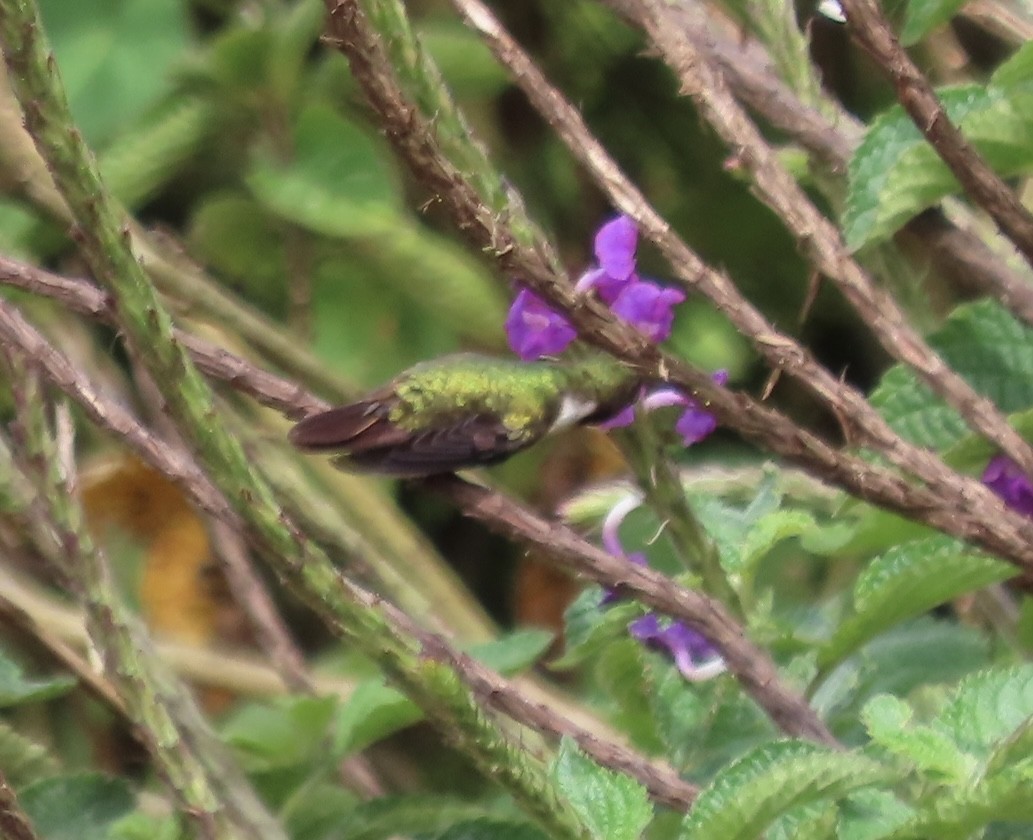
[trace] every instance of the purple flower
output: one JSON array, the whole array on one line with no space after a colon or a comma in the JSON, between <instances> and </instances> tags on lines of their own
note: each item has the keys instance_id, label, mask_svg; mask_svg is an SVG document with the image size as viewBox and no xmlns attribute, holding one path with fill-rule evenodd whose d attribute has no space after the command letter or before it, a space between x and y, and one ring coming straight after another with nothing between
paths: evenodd
<instances>
[{"instance_id":1,"label":"purple flower","mask_svg":"<svg viewBox=\"0 0 1033 840\"><path fill-rule=\"evenodd\" d=\"M648 647L666 654L671 657L679 671L687 680L696 681L707 679L724 671L725 666L712 644L701 634L679 621L663 621L654 613L649 613L628 624L629 633Z\"/></svg>"},{"instance_id":2,"label":"purple flower","mask_svg":"<svg viewBox=\"0 0 1033 840\"><path fill-rule=\"evenodd\" d=\"M658 343L666 339L671 333L674 316L673 310L675 306L685 300L685 294L679 289L662 287L649 281L639 281L629 283L610 306L614 313L631 324L653 342Z\"/></svg>"},{"instance_id":3,"label":"purple flower","mask_svg":"<svg viewBox=\"0 0 1033 840\"><path fill-rule=\"evenodd\" d=\"M997 455L990 460L982 476L982 481L1011 508L1027 516L1033 516L1033 483L1010 458L1004 455Z\"/></svg>"},{"instance_id":4,"label":"purple flower","mask_svg":"<svg viewBox=\"0 0 1033 840\"><path fill-rule=\"evenodd\" d=\"M625 215L621 215L600 227L594 239L594 252L601 269L616 280L628 280L635 271L638 230L635 222Z\"/></svg>"},{"instance_id":5,"label":"purple flower","mask_svg":"<svg viewBox=\"0 0 1033 840\"><path fill-rule=\"evenodd\" d=\"M525 288L520 290L510 309L505 326L510 347L524 360L532 360L562 352L576 337L576 332L564 317L550 308L541 298Z\"/></svg>"},{"instance_id":6,"label":"purple flower","mask_svg":"<svg viewBox=\"0 0 1033 840\"><path fill-rule=\"evenodd\" d=\"M690 398L687 402L685 411L676 423L675 429L682 437L684 444L688 446L701 441L710 435L717 428L717 421L714 415L704 409L694 400ZM727 383L729 373L725 370L719 370L712 375L712 380L717 384L723 386Z\"/></svg>"},{"instance_id":7,"label":"purple flower","mask_svg":"<svg viewBox=\"0 0 1033 840\"><path fill-rule=\"evenodd\" d=\"M698 402L673 388L665 387L654 390L642 399L642 408L648 412L663 408L675 406L684 406L685 410L681 415L675 425L675 429L682 437L684 444L688 446L701 441L711 434L717 427L717 420L712 414L701 407ZM606 429L619 428L629 425L634 419L634 406L631 406L601 426ZM711 375L712 380L719 385L726 385L728 378L728 371L720 370Z\"/></svg>"}]
</instances>

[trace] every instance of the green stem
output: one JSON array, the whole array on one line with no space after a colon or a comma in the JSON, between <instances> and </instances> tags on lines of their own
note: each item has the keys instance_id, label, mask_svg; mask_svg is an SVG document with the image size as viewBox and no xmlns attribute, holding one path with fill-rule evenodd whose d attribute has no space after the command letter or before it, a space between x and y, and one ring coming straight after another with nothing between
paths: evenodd
<instances>
[{"instance_id":1,"label":"green stem","mask_svg":"<svg viewBox=\"0 0 1033 840\"><path fill-rule=\"evenodd\" d=\"M741 619L742 615L742 604L738 594L732 586L722 566L718 549L696 517L687 499L677 472L663 455L661 446L650 418L641 416L631 429L622 434L622 448L648 504L652 507L664 525L664 532L686 568L699 575L704 591L720 600Z\"/></svg>"},{"instance_id":2,"label":"green stem","mask_svg":"<svg viewBox=\"0 0 1033 840\"><path fill-rule=\"evenodd\" d=\"M129 222L104 189L91 155L73 124L55 62L45 41L36 6L31 0L0 0L0 39L13 86L23 106L27 126L79 225L77 240L98 281L111 292L120 325L131 349L162 388L169 412L212 479L264 547L267 560L333 628L381 666L388 675L484 773L494 777L553 836L568 839L590 836L572 807L560 795L542 764L507 735L494 717L489 717L450 667L423 654L423 641L388 604L340 575L324 552L298 534L214 406L213 394L173 335L171 319L132 250Z\"/></svg>"},{"instance_id":3,"label":"green stem","mask_svg":"<svg viewBox=\"0 0 1033 840\"><path fill-rule=\"evenodd\" d=\"M17 451L4 445L1 459L7 479L0 488L6 504L22 503L35 523L36 542L58 572L78 594L86 610L86 628L92 644L100 651L107 677L116 685L128 715L143 734L161 776L202 837L220 840L255 837L264 840L284 840L285 835L268 814L239 771L217 753L199 754L196 744L212 737L197 713L189 725L173 711L193 704L182 684L166 671L154 651L145 630L120 602L107 562L92 542L84 523L84 512L66 482L53 438L47 433L43 401L34 380L19 361L12 380L16 395L22 446Z\"/></svg>"}]
</instances>

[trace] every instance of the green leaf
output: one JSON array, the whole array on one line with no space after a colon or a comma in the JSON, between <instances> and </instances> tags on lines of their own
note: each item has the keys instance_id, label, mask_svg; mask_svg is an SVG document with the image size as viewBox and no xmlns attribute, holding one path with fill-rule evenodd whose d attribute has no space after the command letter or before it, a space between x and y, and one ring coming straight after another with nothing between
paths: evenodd
<instances>
[{"instance_id":1,"label":"green leaf","mask_svg":"<svg viewBox=\"0 0 1033 840\"><path fill-rule=\"evenodd\" d=\"M370 241L368 249L372 265L378 276L378 286L389 283L420 309L421 317L429 317L441 325L487 349L505 348L503 327L508 307L507 298L482 264L454 242L404 218L397 218L390 231Z\"/></svg>"},{"instance_id":2,"label":"green leaf","mask_svg":"<svg viewBox=\"0 0 1033 840\"><path fill-rule=\"evenodd\" d=\"M541 629L525 628L513 631L496 639L476 645L467 650L470 655L499 673L509 675L523 671L535 664L549 648L555 638L554 633Z\"/></svg>"},{"instance_id":3,"label":"green leaf","mask_svg":"<svg viewBox=\"0 0 1033 840\"><path fill-rule=\"evenodd\" d=\"M935 28L948 22L966 0L909 0L907 7L905 21L900 34L900 39L903 44L910 45L914 44Z\"/></svg>"},{"instance_id":4,"label":"green leaf","mask_svg":"<svg viewBox=\"0 0 1033 840\"><path fill-rule=\"evenodd\" d=\"M902 107L896 105L876 119L852 157L848 171L848 190L843 219L846 242L853 248L886 239L914 215L958 189L957 182L932 148L925 141ZM1026 82L1005 87L970 85L938 90L947 113L994 168L1002 175L1013 175L1028 168L1033 152L1033 84Z\"/></svg>"},{"instance_id":5,"label":"green leaf","mask_svg":"<svg viewBox=\"0 0 1033 840\"><path fill-rule=\"evenodd\" d=\"M690 687L677 669L672 667L664 669L656 678L649 700L649 707L657 733L663 741L664 747L663 752L676 767L683 766L699 749L697 736L700 729L708 722L709 705L704 701L710 693L695 686Z\"/></svg>"},{"instance_id":6,"label":"green leaf","mask_svg":"<svg viewBox=\"0 0 1033 840\"><path fill-rule=\"evenodd\" d=\"M996 301L984 300L956 307L943 327L930 336L929 343L973 388L990 399L1004 412L1012 413L1033 407L1033 328L1020 322ZM968 431L960 416L936 397L909 371L898 364L888 371L871 397L871 402L898 433L917 444L940 450L956 444Z\"/></svg>"},{"instance_id":7,"label":"green leaf","mask_svg":"<svg viewBox=\"0 0 1033 840\"><path fill-rule=\"evenodd\" d=\"M365 130L323 105L310 105L301 112L293 131L293 153L290 162L279 161L268 155L257 158L246 180L257 199L269 211L303 228L329 237L350 237L389 233L397 223L400 214L399 189L385 155Z\"/></svg>"},{"instance_id":8,"label":"green leaf","mask_svg":"<svg viewBox=\"0 0 1033 840\"><path fill-rule=\"evenodd\" d=\"M929 804L896 830L884 836L896 840L907 838L935 838L939 840L961 839L980 835L982 829L989 824L1001 821L1028 821L1033 819L1033 781L1029 764L1013 768L992 778L983 779L971 787L949 789L932 798Z\"/></svg>"},{"instance_id":9,"label":"green leaf","mask_svg":"<svg viewBox=\"0 0 1033 840\"><path fill-rule=\"evenodd\" d=\"M133 122L170 87L171 74L188 49L186 6L178 0L94 0L88 3L68 2L64 0L41 0L39 5L46 29L56 55L75 122L91 146L98 147Z\"/></svg>"},{"instance_id":10,"label":"green leaf","mask_svg":"<svg viewBox=\"0 0 1033 840\"><path fill-rule=\"evenodd\" d=\"M313 327L315 347L321 356L350 379L370 385L379 385L411 364L457 350L457 336L443 324L431 318L393 285L385 283L371 267L352 259L339 258L322 262L316 269L313 285Z\"/></svg>"},{"instance_id":11,"label":"green leaf","mask_svg":"<svg viewBox=\"0 0 1033 840\"><path fill-rule=\"evenodd\" d=\"M22 790L19 795L21 804L40 835L48 840L106 840L111 825L130 811L134 805L134 797L129 787L124 781L95 774L80 774L52 778L40 781Z\"/></svg>"},{"instance_id":12,"label":"green leaf","mask_svg":"<svg viewBox=\"0 0 1033 840\"><path fill-rule=\"evenodd\" d=\"M439 833L430 836L427 840L548 840L541 830L531 824L482 818L477 820L455 825Z\"/></svg>"},{"instance_id":13,"label":"green leaf","mask_svg":"<svg viewBox=\"0 0 1033 840\"><path fill-rule=\"evenodd\" d=\"M839 829L839 840L877 840L905 822L912 816L913 810L887 791L869 789L856 792L847 797L841 804L841 819Z\"/></svg>"},{"instance_id":14,"label":"green leaf","mask_svg":"<svg viewBox=\"0 0 1033 840\"><path fill-rule=\"evenodd\" d=\"M51 756L47 749L16 730L7 721L0 721L0 767L7 782L14 788L20 788L45 777L56 775L59 769L58 761Z\"/></svg>"},{"instance_id":15,"label":"green leaf","mask_svg":"<svg viewBox=\"0 0 1033 840\"><path fill-rule=\"evenodd\" d=\"M641 613L641 608L631 602L615 603L601 609L602 589L592 586L581 592L564 612L565 630L565 646L563 655L549 664L552 669L564 669L574 667L597 654L616 639L627 637L627 624Z\"/></svg>"},{"instance_id":16,"label":"green leaf","mask_svg":"<svg viewBox=\"0 0 1033 840\"><path fill-rule=\"evenodd\" d=\"M321 697L281 697L264 703L251 704L237 711L222 727L222 734L225 740L239 751L246 767L253 772L296 766L312 759L323 751L331 719L338 704L338 698L333 696Z\"/></svg>"},{"instance_id":17,"label":"green leaf","mask_svg":"<svg viewBox=\"0 0 1033 840\"><path fill-rule=\"evenodd\" d=\"M516 817L501 813L499 807L463 801L446 794L406 795L381 797L354 805L335 822L324 825L320 836L337 840L384 840L397 836L441 837L443 832L497 829L502 837L525 838L529 840L543 840L543 836L538 829ZM455 836L491 836L461 833Z\"/></svg>"},{"instance_id":18,"label":"green leaf","mask_svg":"<svg viewBox=\"0 0 1033 840\"><path fill-rule=\"evenodd\" d=\"M941 776L954 783L960 783L969 777L975 768L975 762L961 751L945 732L926 726L910 726L912 710L907 703L890 695L882 694L871 699L862 710L862 719L872 739L886 750L927 772Z\"/></svg>"},{"instance_id":19,"label":"green leaf","mask_svg":"<svg viewBox=\"0 0 1033 840\"><path fill-rule=\"evenodd\" d=\"M975 670L987 665L990 651L987 638L977 629L925 615L894 627L875 638L828 675L813 696L812 702L838 735L851 742L859 741L866 736L859 722L860 709L868 699L883 692L901 697L930 684L952 685Z\"/></svg>"},{"instance_id":20,"label":"green leaf","mask_svg":"<svg viewBox=\"0 0 1033 840\"><path fill-rule=\"evenodd\" d=\"M1012 567L987 555L973 550L954 538L938 535L898 545L871 562L855 585L853 613L845 619L819 653L819 666L823 669L838 661L887 628L908 618L918 615L959 595L1006 579L1015 573Z\"/></svg>"},{"instance_id":21,"label":"green leaf","mask_svg":"<svg viewBox=\"0 0 1033 840\"><path fill-rule=\"evenodd\" d=\"M570 739L564 737L553 767L553 775L560 790L597 840L637 840L654 815L645 788L626 775L600 767L581 752Z\"/></svg>"},{"instance_id":22,"label":"green leaf","mask_svg":"<svg viewBox=\"0 0 1033 840\"><path fill-rule=\"evenodd\" d=\"M456 19L444 18L436 20L424 20L419 23L419 37L422 44L435 60L448 87L452 89L458 98L495 96L510 84L509 76L501 67L483 41Z\"/></svg>"},{"instance_id":23,"label":"green leaf","mask_svg":"<svg viewBox=\"0 0 1033 840\"><path fill-rule=\"evenodd\" d=\"M1033 713L1033 665L1026 664L1008 668L994 668L966 678L958 688L951 702L941 710L936 723L964 749L983 756L1025 722Z\"/></svg>"},{"instance_id":24,"label":"green leaf","mask_svg":"<svg viewBox=\"0 0 1033 840\"><path fill-rule=\"evenodd\" d=\"M752 524L739 548L738 560L730 566L729 571L741 575L748 574L765 555L784 540L805 535L817 527L817 523L813 515L805 511L786 509L782 509L763 516Z\"/></svg>"},{"instance_id":25,"label":"green leaf","mask_svg":"<svg viewBox=\"0 0 1033 840\"><path fill-rule=\"evenodd\" d=\"M765 840L834 840L837 835L838 809L834 803L816 803L792 811L775 820L765 835Z\"/></svg>"},{"instance_id":26,"label":"green leaf","mask_svg":"<svg viewBox=\"0 0 1033 840\"><path fill-rule=\"evenodd\" d=\"M211 193L198 203L190 224L188 238L192 251L209 266L230 280L251 300L264 304L274 311L282 311L285 300L284 278L287 274L287 264L281 231L277 230L278 224L249 196L227 191Z\"/></svg>"},{"instance_id":27,"label":"green leaf","mask_svg":"<svg viewBox=\"0 0 1033 840\"><path fill-rule=\"evenodd\" d=\"M628 636L612 642L600 651L594 664L593 674L603 694L615 703L620 712L614 722L622 731L628 734L636 745L650 752L660 752L663 747L651 709L651 699L655 691L654 681L655 671L673 670L666 659L661 661L659 655L647 652L638 641Z\"/></svg>"},{"instance_id":28,"label":"green leaf","mask_svg":"<svg viewBox=\"0 0 1033 840\"><path fill-rule=\"evenodd\" d=\"M380 680L372 680L361 683L339 710L334 726L334 755L344 756L363 749L369 745L397 731L421 720L423 715L420 709L400 692L386 685Z\"/></svg>"},{"instance_id":29,"label":"green leaf","mask_svg":"<svg viewBox=\"0 0 1033 840\"><path fill-rule=\"evenodd\" d=\"M187 836L177 815L173 814L161 816L136 811L129 814L115 822L110 828L106 836L106 840L186 840Z\"/></svg>"},{"instance_id":30,"label":"green leaf","mask_svg":"<svg viewBox=\"0 0 1033 840\"><path fill-rule=\"evenodd\" d=\"M188 161L200 152L204 142L218 125L216 108L212 103L199 97L181 97L152 112L131 132L123 133L100 154L99 165L106 186L126 206L135 207L150 199L179 173Z\"/></svg>"},{"instance_id":31,"label":"green leaf","mask_svg":"<svg viewBox=\"0 0 1033 840\"><path fill-rule=\"evenodd\" d=\"M25 677L21 669L16 663L0 653L0 708L10 707L22 704L45 701L65 694L77 684L73 678L63 676L44 679L32 679Z\"/></svg>"},{"instance_id":32,"label":"green leaf","mask_svg":"<svg viewBox=\"0 0 1033 840\"><path fill-rule=\"evenodd\" d=\"M812 802L840 799L851 791L890 778L890 772L878 763L857 753L835 752L811 743L799 741L778 741L758 747L723 769L700 795L684 823L681 840L709 840L714 837L724 840L751 840L761 835L774 820L791 809Z\"/></svg>"}]
</instances>

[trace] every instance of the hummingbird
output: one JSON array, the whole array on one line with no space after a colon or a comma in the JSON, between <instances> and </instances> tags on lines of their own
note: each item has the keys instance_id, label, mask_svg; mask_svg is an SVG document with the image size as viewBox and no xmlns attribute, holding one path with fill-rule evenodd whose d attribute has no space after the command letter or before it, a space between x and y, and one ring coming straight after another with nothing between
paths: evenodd
<instances>
[{"instance_id":1,"label":"hummingbird","mask_svg":"<svg viewBox=\"0 0 1033 840\"><path fill-rule=\"evenodd\" d=\"M356 401L309 416L296 424L287 434L290 442L301 450L338 452L335 464L343 468L403 477L421 477L498 463L538 441L551 432L579 424L600 423L614 417L637 397L641 381L629 368L610 357L596 354L569 361L527 362L464 352L421 363L398 374L393 380Z\"/></svg>"}]
</instances>

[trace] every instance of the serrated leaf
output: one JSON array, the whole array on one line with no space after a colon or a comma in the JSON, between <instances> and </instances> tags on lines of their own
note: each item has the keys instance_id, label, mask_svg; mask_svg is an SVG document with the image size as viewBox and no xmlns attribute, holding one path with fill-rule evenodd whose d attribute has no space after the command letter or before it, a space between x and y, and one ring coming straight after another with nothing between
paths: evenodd
<instances>
[{"instance_id":1,"label":"serrated leaf","mask_svg":"<svg viewBox=\"0 0 1033 840\"><path fill-rule=\"evenodd\" d=\"M584 755L570 739L564 737L553 767L553 776L561 792L592 833L592 837L601 840L637 840L654 815L646 790L627 775L603 768Z\"/></svg>"},{"instance_id":2,"label":"serrated leaf","mask_svg":"<svg viewBox=\"0 0 1033 840\"><path fill-rule=\"evenodd\" d=\"M853 155L848 170L848 191L843 218L844 232L848 246L855 248L887 238L914 215L958 189L957 181L922 136L900 105L891 108L876 119ZM962 130L967 138L999 173L1005 176L1015 174L1029 166L1033 152L1033 85L1022 83L1005 87L971 85L942 89L938 93L949 116Z\"/></svg>"},{"instance_id":3,"label":"serrated leaf","mask_svg":"<svg viewBox=\"0 0 1033 840\"><path fill-rule=\"evenodd\" d=\"M656 730L664 744L664 753L675 766L682 766L699 747L696 735L704 723L713 721L707 716L711 706L705 701L711 694L703 690L697 691L695 686L690 688L676 668L666 668L659 674L649 698L649 706Z\"/></svg>"},{"instance_id":4,"label":"serrated leaf","mask_svg":"<svg viewBox=\"0 0 1033 840\"><path fill-rule=\"evenodd\" d=\"M1014 569L1007 564L969 548L953 538L938 535L896 546L871 562L855 585L853 613L845 619L819 653L819 666L823 669L838 661L887 628L910 617L918 615L959 595L1006 579L1014 574Z\"/></svg>"},{"instance_id":5,"label":"serrated leaf","mask_svg":"<svg viewBox=\"0 0 1033 840\"><path fill-rule=\"evenodd\" d=\"M539 829L532 825L523 823L506 822L485 818L453 826L432 836L427 840L549 840Z\"/></svg>"},{"instance_id":6,"label":"serrated leaf","mask_svg":"<svg viewBox=\"0 0 1033 840\"><path fill-rule=\"evenodd\" d=\"M254 772L299 765L310 759L321 750L326 738L330 722L338 705L338 698L334 696L318 697L280 697L268 702L251 704L237 711L222 727L223 738L238 750L246 767Z\"/></svg>"},{"instance_id":7,"label":"serrated leaf","mask_svg":"<svg viewBox=\"0 0 1033 840\"><path fill-rule=\"evenodd\" d=\"M17 664L0 653L0 709L27 703L45 701L64 694L71 690L76 684L74 679L64 676L40 679L27 678Z\"/></svg>"},{"instance_id":8,"label":"serrated leaf","mask_svg":"<svg viewBox=\"0 0 1033 840\"><path fill-rule=\"evenodd\" d=\"M490 812L498 809L440 794L428 795L405 795L381 797L354 805L337 823L326 826L322 836L336 840L385 840L392 837L412 835L437 838L452 830L461 832L490 827L500 832L503 837L537 839L543 836L537 828L519 819L509 819Z\"/></svg>"},{"instance_id":9,"label":"serrated leaf","mask_svg":"<svg viewBox=\"0 0 1033 840\"><path fill-rule=\"evenodd\" d=\"M16 731L5 721L0 721L0 767L7 782L14 788L21 788L44 777L56 775L59 769L59 765L56 759L52 757L45 747L33 741L23 734Z\"/></svg>"},{"instance_id":10,"label":"serrated leaf","mask_svg":"<svg viewBox=\"0 0 1033 840\"><path fill-rule=\"evenodd\" d=\"M996 301L983 300L957 307L950 315L945 325L930 336L929 343L974 389L991 400L1003 411L1009 414L1033 407L1033 329L1019 321ZM898 364L888 371L871 397L871 402L895 430L910 441L933 449L942 450L957 443L966 436L967 428L960 416L936 397L909 371Z\"/></svg>"},{"instance_id":11,"label":"serrated leaf","mask_svg":"<svg viewBox=\"0 0 1033 840\"><path fill-rule=\"evenodd\" d=\"M914 44L935 28L948 22L966 0L909 0L907 5L905 21L900 34L900 39L903 44L910 45Z\"/></svg>"},{"instance_id":12,"label":"serrated leaf","mask_svg":"<svg viewBox=\"0 0 1033 840\"><path fill-rule=\"evenodd\" d=\"M837 734L849 741L859 740L865 737L859 723L860 709L869 698L881 692L904 697L919 687L931 684L952 684L988 663L990 649L985 635L973 628L925 615L892 628L869 642L859 652L832 671L813 695L812 702ZM944 656L943 651L950 651L950 656Z\"/></svg>"},{"instance_id":13,"label":"serrated leaf","mask_svg":"<svg viewBox=\"0 0 1033 840\"><path fill-rule=\"evenodd\" d=\"M562 656L550 663L550 668L561 670L574 667L597 653L616 639L626 636L628 623L641 613L641 609L631 602L615 603L602 608L601 603L603 595L601 588L593 586L580 593L564 612L564 633L565 647Z\"/></svg>"},{"instance_id":14,"label":"serrated leaf","mask_svg":"<svg viewBox=\"0 0 1033 840\"><path fill-rule=\"evenodd\" d=\"M467 652L475 658L501 674L510 675L525 670L536 662L549 648L556 636L546 629L524 628L506 634L496 639L470 647Z\"/></svg>"},{"instance_id":15,"label":"serrated leaf","mask_svg":"<svg viewBox=\"0 0 1033 840\"><path fill-rule=\"evenodd\" d=\"M910 726L912 710L907 703L890 695L883 694L872 698L865 706L862 712L862 719L872 739L883 748L927 772L934 773L956 783L964 781L975 768L975 762L959 750L957 746L944 732L928 726Z\"/></svg>"},{"instance_id":16,"label":"serrated leaf","mask_svg":"<svg viewBox=\"0 0 1033 840\"><path fill-rule=\"evenodd\" d=\"M353 237L388 233L399 219L399 191L393 174L382 151L363 129L324 105L311 105L300 113L294 130L292 159L287 163L268 156L258 158L246 180L258 201L269 211L308 230L331 237Z\"/></svg>"},{"instance_id":17,"label":"serrated leaf","mask_svg":"<svg viewBox=\"0 0 1033 840\"><path fill-rule=\"evenodd\" d=\"M85 773L42 780L22 790L19 795L20 802L40 835L48 840L106 840L110 826L130 811L134 804L132 792L124 781L90 773Z\"/></svg>"},{"instance_id":18,"label":"serrated leaf","mask_svg":"<svg viewBox=\"0 0 1033 840\"><path fill-rule=\"evenodd\" d=\"M787 509L770 513L760 518L750 527L739 550L738 561L729 568L730 573L746 574L769 552L779 543L787 539L803 536L818 526L815 519L809 512Z\"/></svg>"},{"instance_id":19,"label":"serrated leaf","mask_svg":"<svg viewBox=\"0 0 1033 840\"><path fill-rule=\"evenodd\" d=\"M986 755L993 746L1007 737L1033 714L1033 665L1021 665L1006 669L998 668L975 674L963 680L952 699L941 711L935 723L949 734L961 747L978 755Z\"/></svg>"},{"instance_id":20,"label":"serrated leaf","mask_svg":"<svg viewBox=\"0 0 1033 840\"><path fill-rule=\"evenodd\" d=\"M840 807L841 817L839 829L839 840L876 840L885 836L912 816L914 810L887 791L869 789L853 793L842 802Z\"/></svg>"},{"instance_id":21,"label":"serrated leaf","mask_svg":"<svg viewBox=\"0 0 1033 840\"><path fill-rule=\"evenodd\" d=\"M398 691L386 685L381 680L370 680L360 684L340 709L334 724L334 753L343 756L363 749L367 746L389 735L422 719L422 711L410 700Z\"/></svg>"},{"instance_id":22,"label":"serrated leaf","mask_svg":"<svg viewBox=\"0 0 1033 840\"><path fill-rule=\"evenodd\" d=\"M811 802L839 799L851 791L890 778L890 771L874 761L857 753L834 752L809 742L795 741L780 741L764 745L746 754L721 771L700 795L684 823L681 840L754 840L778 817L791 809Z\"/></svg>"},{"instance_id":23,"label":"serrated leaf","mask_svg":"<svg viewBox=\"0 0 1033 840\"><path fill-rule=\"evenodd\" d=\"M1015 768L991 778L981 780L971 787L949 789L932 798L929 804L896 830L884 836L893 840L936 838L940 840L960 840L971 837L989 824L1000 821L1027 821L1033 818L1033 781L1029 766Z\"/></svg>"},{"instance_id":24,"label":"serrated leaf","mask_svg":"<svg viewBox=\"0 0 1033 840\"><path fill-rule=\"evenodd\" d=\"M816 803L793 811L775 820L765 835L765 840L833 840L837 835L838 809L834 803Z\"/></svg>"},{"instance_id":25,"label":"serrated leaf","mask_svg":"<svg viewBox=\"0 0 1033 840\"><path fill-rule=\"evenodd\" d=\"M620 712L614 723L631 737L635 744L650 752L658 752L664 748L649 706L654 691L653 680L655 670L665 670L657 657L647 652L639 642L628 637L614 641L599 652L593 672L600 689L616 704ZM661 664L661 668L654 670L654 664Z\"/></svg>"}]
</instances>

